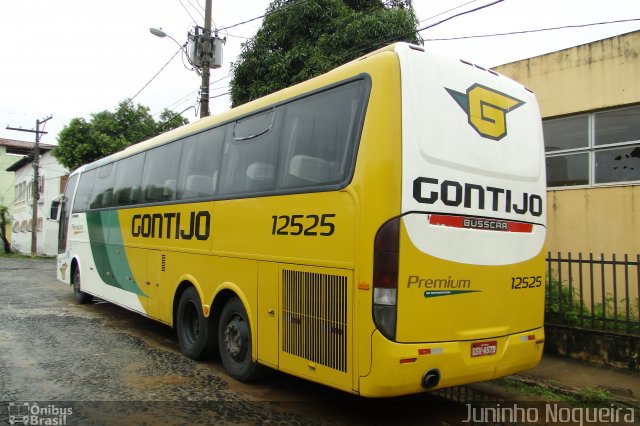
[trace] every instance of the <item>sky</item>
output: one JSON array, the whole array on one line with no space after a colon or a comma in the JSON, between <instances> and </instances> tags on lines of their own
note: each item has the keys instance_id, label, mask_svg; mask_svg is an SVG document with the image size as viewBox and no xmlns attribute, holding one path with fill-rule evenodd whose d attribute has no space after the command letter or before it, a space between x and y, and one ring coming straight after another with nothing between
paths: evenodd
<instances>
[{"instance_id":1,"label":"sky","mask_svg":"<svg viewBox=\"0 0 640 426\"><path fill-rule=\"evenodd\" d=\"M5 129L9 126L35 130L36 121L53 116L45 125L41 143L56 144L57 134L75 117L90 119L91 114L106 110L113 111L122 100L134 97L134 102L149 107L156 121L164 108L181 113L193 123L199 117L192 106L198 106L199 77L179 54L170 61L195 25L203 26L204 0L113 0L98 2L83 0L0 0L0 138L34 141L34 134ZM491 67L634 31L640 30L640 0L504 0L485 8L459 16L420 32L425 41L425 48L486 66ZM263 21L259 19L218 33L227 40L224 49L224 66L211 70L210 108L213 115L229 109L230 64L240 52L242 43L255 34ZM460 13L490 4L496 0L412 0L420 23L418 28L423 28ZM224 28L263 15L269 0L213 0L212 15L215 28ZM452 38L523 31L635 19L631 22L596 25L514 35L453 40ZM149 32L150 27L160 27L175 40L156 37Z\"/></svg>"}]
</instances>

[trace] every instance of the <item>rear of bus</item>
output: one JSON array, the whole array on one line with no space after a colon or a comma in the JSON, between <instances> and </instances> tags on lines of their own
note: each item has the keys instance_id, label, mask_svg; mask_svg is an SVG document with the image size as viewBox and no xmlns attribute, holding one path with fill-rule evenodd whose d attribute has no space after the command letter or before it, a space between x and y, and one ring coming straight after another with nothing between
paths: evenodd
<instances>
[{"instance_id":1,"label":"rear of bus","mask_svg":"<svg viewBox=\"0 0 640 426\"><path fill-rule=\"evenodd\" d=\"M492 71L464 62L427 53L414 46L399 44L394 48L400 63L402 107L402 196L400 213L382 225L375 236L372 311L376 331L372 334L371 370L360 379L360 394L376 396L398 395L492 379L537 366L543 349L545 202L545 172L540 114L535 96L521 85Z\"/></svg>"}]
</instances>

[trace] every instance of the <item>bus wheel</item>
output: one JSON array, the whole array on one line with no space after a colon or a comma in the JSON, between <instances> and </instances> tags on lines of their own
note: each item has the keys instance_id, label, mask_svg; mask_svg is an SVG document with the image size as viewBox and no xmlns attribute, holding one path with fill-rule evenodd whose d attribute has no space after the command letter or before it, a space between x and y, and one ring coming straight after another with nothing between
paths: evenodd
<instances>
[{"instance_id":1,"label":"bus wheel","mask_svg":"<svg viewBox=\"0 0 640 426\"><path fill-rule=\"evenodd\" d=\"M222 311L219 322L218 335L219 350L223 366L232 377L243 382L248 382L257 380L263 377L267 373L267 368L257 363L252 360L252 345L251 330L246 311L240 299L235 297L227 301Z\"/></svg>"},{"instance_id":2,"label":"bus wheel","mask_svg":"<svg viewBox=\"0 0 640 426\"><path fill-rule=\"evenodd\" d=\"M76 268L74 274L72 283L74 295L74 297L79 304L84 304L89 303L93 300L92 296L82 291L81 290L81 286L80 273L79 268Z\"/></svg>"},{"instance_id":3,"label":"bus wheel","mask_svg":"<svg viewBox=\"0 0 640 426\"><path fill-rule=\"evenodd\" d=\"M202 310L202 306L198 292L194 287L189 287L183 293L178 304L177 317L177 335L181 351L188 357L195 360L200 359L209 354L211 341L209 319L205 317Z\"/></svg>"}]
</instances>

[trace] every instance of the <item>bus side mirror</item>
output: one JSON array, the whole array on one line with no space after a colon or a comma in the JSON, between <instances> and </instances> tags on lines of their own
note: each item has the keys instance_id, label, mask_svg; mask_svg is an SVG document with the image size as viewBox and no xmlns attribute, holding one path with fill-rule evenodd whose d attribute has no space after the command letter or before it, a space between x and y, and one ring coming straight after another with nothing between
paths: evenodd
<instances>
[{"instance_id":1,"label":"bus side mirror","mask_svg":"<svg viewBox=\"0 0 640 426\"><path fill-rule=\"evenodd\" d=\"M53 200L51 204L50 215L49 219L56 220L57 222L61 202L58 200Z\"/></svg>"}]
</instances>

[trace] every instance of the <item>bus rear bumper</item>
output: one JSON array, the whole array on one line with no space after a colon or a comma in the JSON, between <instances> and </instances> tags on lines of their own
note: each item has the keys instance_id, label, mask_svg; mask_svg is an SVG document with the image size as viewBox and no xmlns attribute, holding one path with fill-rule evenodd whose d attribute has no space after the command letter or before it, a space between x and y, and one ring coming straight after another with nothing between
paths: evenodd
<instances>
[{"instance_id":1,"label":"bus rear bumper","mask_svg":"<svg viewBox=\"0 0 640 426\"><path fill-rule=\"evenodd\" d=\"M385 397L412 394L476 382L490 380L535 367L541 359L544 339L544 329L542 328L502 337L482 339L477 341L461 341L438 343L406 344L391 342L376 331L372 337L372 365L369 375L360 378L359 391L362 396L371 397ZM472 356L472 347L488 348L483 350L473 350L476 356ZM437 381L432 375L438 374Z\"/></svg>"}]
</instances>

